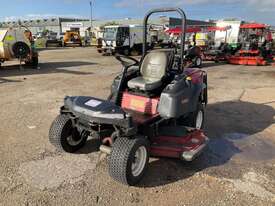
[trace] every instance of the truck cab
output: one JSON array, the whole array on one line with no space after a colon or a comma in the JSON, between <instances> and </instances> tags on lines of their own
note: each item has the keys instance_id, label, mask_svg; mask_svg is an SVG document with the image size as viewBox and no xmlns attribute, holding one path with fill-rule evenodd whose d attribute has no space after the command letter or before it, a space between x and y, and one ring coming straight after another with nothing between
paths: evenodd
<instances>
[{"instance_id":1,"label":"truck cab","mask_svg":"<svg viewBox=\"0 0 275 206\"><path fill-rule=\"evenodd\" d=\"M143 27L139 25L113 25L111 26L105 26L104 29L103 36L102 47L100 52L108 53L109 54L119 53L129 56L132 51L136 51L140 53L142 48L143 32ZM147 42L151 42L150 40Z\"/></svg>"},{"instance_id":2,"label":"truck cab","mask_svg":"<svg viewBox=\"0 0 275 206\"><path fill-rule=\"evenodd\" d=\"M128 55L129 54L130 46L130 27L128 26L121 26L116 25L112 26L107 26L104 28L103 39L102 45L103 51L109 53L122 52Z\"/></svg>"}]
</instances>

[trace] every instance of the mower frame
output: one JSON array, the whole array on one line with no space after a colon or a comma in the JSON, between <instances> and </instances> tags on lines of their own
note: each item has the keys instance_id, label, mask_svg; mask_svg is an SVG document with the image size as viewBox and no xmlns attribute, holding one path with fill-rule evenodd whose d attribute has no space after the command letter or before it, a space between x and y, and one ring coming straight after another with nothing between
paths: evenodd
<instances>
[{"instance_id":1,"label":"mower frame","mask_svg":"<svg viewBox=\"0 0 275 206\"><path fill-rule=\"evenodd\" d=\"M171 79L167 82L162 82L159 89L161 91L153 96L142 94L135 90L131 91L127 84L129 80L140 76L140 71L143 61L147 56L147 45L146 41L147 37L147 29L148 19L152 14L162 12L178 12L182 18L182 28L185 32L186 24L186 16L182 9L174 8L169 8L165 9L157 9L149 11L144 18L144 27L143 56L140 63L132 57L124 56L115 56L123 65L122 73L115 78L112 87L111 94L107 100L103 100L92 97L65 97L64 102L64 106L61 107L60 114L54 121L50 129L49 136L50 142L60 150L72 153L82 148L89 136L96 138L101 142L100 151L109 154L109 173L111 177L121 183L128 185L135 185L141 180L148 166L149 157L153 156L177 158L187 161L191 161L199 155L207 145L208 139L203 133L201 129L204 122L204 109L207 103L207 76L205 72L200 70L184 68L184 41L181 41L181 51L179 56L171 50L167 57L166 72ZM173 54L173 65L168 64L168 56ZM184 39L185 35L183 31L181 38ZM162 64L154 64L160 67Z\"/></svg>"}]
</instances>

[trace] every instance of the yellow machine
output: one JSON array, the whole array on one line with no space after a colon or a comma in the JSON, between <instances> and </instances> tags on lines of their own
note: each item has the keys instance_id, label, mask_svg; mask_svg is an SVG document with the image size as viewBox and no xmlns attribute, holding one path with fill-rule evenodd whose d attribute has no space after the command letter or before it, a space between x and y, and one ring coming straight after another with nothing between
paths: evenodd
<instances>
[{"instance_id":1,"label":"yellow machine","mask_svg":"<svg viewBox=\"0 0 275 206\"><path fill-rule=\"evenodd\" d=\"M73 45L77 45L82 46L82 42L81 37L79 33L80 32L74 31L66 31L64 37L64 46Z\"/></svg>"},{"instance_id":2,"label":"yellow machine","mask_svg":"<svg viewBox=\"0 0 275 206\"><path fill-rule=\"evenodd\" d=\"M21 64L22 60L23 61L28 65L35 67L37 67L38 63L38 54L35 50L30 32L26 32L25 28L9 28L7 29L0 30L0 64L14 59L19 59Z\"/></svg>"}]
</instances>

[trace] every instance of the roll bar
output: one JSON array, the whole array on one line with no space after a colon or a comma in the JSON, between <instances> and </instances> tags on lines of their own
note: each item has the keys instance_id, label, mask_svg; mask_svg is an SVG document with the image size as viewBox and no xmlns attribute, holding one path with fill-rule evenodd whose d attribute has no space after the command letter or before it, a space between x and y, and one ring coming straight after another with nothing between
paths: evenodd
<instances>
[{"instance_id":1,"label":"roll bar","mask_svg":"<svg viewBox=\"0 0 275 206\"><path fill-rule=\"evenodd\" d=\"M143 24L144 24L143 37L143 58L145 57L147 50L147 30L148 20L151 15L155 13L174 12L176 12L180 14L182 20L182 24L181 26L183 31L181 35L181 49L180 53L181 61L181 67L183 64L184 50L185 46L186 26L186 16L184 12L181 8L161 8L159 9L153 9L148 12L145 16Z\"/></svg>"}]
</instances>

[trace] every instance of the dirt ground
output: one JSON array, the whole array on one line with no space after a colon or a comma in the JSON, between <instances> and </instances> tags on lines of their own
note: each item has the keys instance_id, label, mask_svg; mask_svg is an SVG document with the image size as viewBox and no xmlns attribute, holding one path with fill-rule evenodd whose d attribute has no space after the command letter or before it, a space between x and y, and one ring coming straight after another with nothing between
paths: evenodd
<instances>
[{"instance_id":1,"label":"dirt ground","mask_svg":"<svg viewBox=\"0 0 275 206\"><path fill-rule=\"evenodd\" d=\"M150 159L149 169L141 183L136 187L127 187L113 181L108 175L106 158L100 156L94 141L89 140L86 146L77 155L58 153L48 140L48 133L51 123L56 116L63 101L65 95L86 95L104 98L108 95L111 81L121 68L120 64L112 57L104 57L100 55L92 48L68 48L66 49L51 49L40 52L40 70L26 68L21 72L18 66L11 63L5 64L0 70L0 204L5 206L30 205L156 205L189 205L201 205L205 206L224 205L275 205L275 71L275 67L257 67L235 66L223 64L205 63L204 68L208 73L209 78L209 104L207 108L206 135L211 139L208 149L198 159L191 163L184 163L180 161L171 159Z\"/></svg>"}]
</instances>

